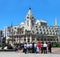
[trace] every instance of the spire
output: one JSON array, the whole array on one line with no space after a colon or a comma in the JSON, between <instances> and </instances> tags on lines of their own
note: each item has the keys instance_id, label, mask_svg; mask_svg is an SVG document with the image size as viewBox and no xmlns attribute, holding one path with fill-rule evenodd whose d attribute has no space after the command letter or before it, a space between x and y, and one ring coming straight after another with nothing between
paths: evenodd
<instances>
[{"instance_id":1,"label":"spire","mask_svg":"<svg viewBox=\"0 0 60 57\"><path fill-rule=\"evenodd\" d=\"M55 28L58 28L58 25L57 18L55 18Z\"/></svg>"},{"instance_id":2,"label":"spire","mask_svg":"<svg viewBox=\"0 0 60 57\"><path fill-rule=\"evenodd\" d=\"M31 8L28 9L31 10Z\"/></svg>"},{"instance_id":3,"label":"spire","mask_svg":"<svg viewBox=\"0 0 60 57\"><path fill-rule=\"evenodd\" d=\"M55 26L58 26L57 18L55 18Z\"/></svg>"},{"instance_id":4,"label":"spire","mask_svg":"<svg viewBox=\"0 0 60 57\"><path fill-rule=\"evenodd\" d=\"M35 19L34 21L34 17L31 9L30 7L26 16L26 28L29 30L31 30L32 26L33 27Z\"/></svg>"},{"instance_id":5,"label":"spire","mask_svg":"<svg viewBox=\"0 0 60 57\"><path fill-rule=\"evenodd\" d=\"M29 19L33 19L34 18L31 8L29 8L29 10L26 16L26 20L28 17Z\"/></svg>"},{"instance_id":6,"label":"spire","mask_svg":"<svg viewBox=\"0 0 60 57\"><path fill-rule=\"evenodd\" d=\"M13 23L11 21L11 27L13 27Z\"/></svg>"}]
</instances>

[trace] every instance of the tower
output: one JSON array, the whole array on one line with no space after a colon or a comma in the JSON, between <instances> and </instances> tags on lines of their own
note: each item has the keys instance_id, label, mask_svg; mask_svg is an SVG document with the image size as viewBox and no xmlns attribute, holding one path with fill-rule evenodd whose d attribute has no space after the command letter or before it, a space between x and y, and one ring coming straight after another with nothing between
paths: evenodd
<instances>
[{"instance_id":1,"label":"tower","mask_svg":"<svg viewBox=\"0 0 60 57\"><path fill-rule=\"evenodd\" d=\"M57 18L55 18L55 26L54 24L55 28L58 28L58 25Z\"/></svg>"},{"instance_id":2,"label":"tower","mask_svg":"<svg viewBox=\"0 0 60 57\"><path fill-rule=\"evenodd\" d=\"M29 8L29 10L26 16L26 29L31 30L34 25L34 18L33 14L31 10L31 8Z\"/></svg>"},{"instance_id":3,"label":"tower","mask_svg":"<svg viewBox=\"0 0 60 57\"><path fill-rule=\"evenodd\" d=\"M58 23L56 17L55 20L55 26L58 26Z\"/></svg>"}]
</instances>

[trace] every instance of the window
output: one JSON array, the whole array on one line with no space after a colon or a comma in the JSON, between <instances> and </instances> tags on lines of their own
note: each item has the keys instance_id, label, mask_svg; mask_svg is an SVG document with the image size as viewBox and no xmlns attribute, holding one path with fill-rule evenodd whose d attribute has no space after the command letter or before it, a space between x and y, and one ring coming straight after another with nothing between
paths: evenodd
<instances>
[{"instance_id":1,"label":"window","mask_svg":"<svg viewBox=\"0 0 60 57\"><path fill-rule=\"evenodd\" d=\"M36 33L39 34L39 32Z\"/></svg>"},{"instance_id":2,"label":"window","mask_svg":"<svg viewBox=\"0 0 60 57\"><path fill-rule=\"evenodd\" d=\"M27 24L29 27L29 20L27 20Z\"/></svg>"},{"instance_id":3,"label":"window","mask_svg":"<svg viewBox=\"0 0 60 57\"><path fill-rule=\"evenodd\" d=\"M41 26L38 27L41 28Z\"/></svg>"},{"instance_id":4,"label":"window","mask_svg":"<svg viewBox=\"0 0 60 57\"><path fill-rule=\"evenodd\" d=\"M46 34L45 31L44 34Z\"/></svg>"},{"instance_id":5,"label":"window","mask_svg":"<svg viewBox=\"0 0 60 57\"><path fill-rule=\"evenodd\" d=\"M23 34L23 31L22 32Z\"/></svg>"},{"instance_id":6,"label":"window","mask_svg":"<svg viewBox=\"0 0 60 57\"><path fill-rule=\"evenodd\" d=\"M37 31L39 30L37 29L36 29Z\"/></svg>"},{"instance_id":7,"label":"window","mask_svg":"<svg viewBox=\"0 0 60 57\"><path fill-rule=\"evenodd\" d=\"M54 33L54 30L53 31Z\"/></svg>"},{"instance_id":8,"label":"window","mask_svg":"<svg viewBox=\"0 0 60 57\"><path fill-rule=\"evenodd\" d=\"M26 41L26 38L24 38L24 41Z\"/></svg>"},{"instance_id":9,"label":"window","mask_svg":"<svg viewBox=\"0 0 60 57\"><path fill-rule=\"evenodd\" d=\"M41 40L42 41L43 41L42 37Z\"/></svg>"},{"instance_id":10,"label":"window","mask_svg":"<svg viewBox=\"0 0 60 57\"><path fill-rule=\"evenodd\" d=\"M42 34L42 33L43 32L39 33Z\"/></svg>"},{"instance_id":11,"label":"window","mask_svg":"<svg viewBox=\"0 0 60 57\"><path fill-rule=\"evenodd\" d=\"M29 17L26 18L29 19Z\"/></svg>"},{"instance_id":12,"label":"window","mask_svg":"<svg viewBox=\"0 0 60 57\"><path fill-rule=\"evenodd\" d=\"M50 27L49 28L50 30Z\"/></svg>"},{"instance_id":13,"label":"window","mask_svg":"<svg viewBox=\"0 0 60 57\"><path fill-rule=\"evenodd\" d=\"M53 27L52 28L53 30Z\"/></svg>"},{"instance_id":14,"label":"window","mask_svg":"<svg viewBox=\"0 0 60 57\"><path fill-rule=\"evenodd\" d=\"M40 30L41 32L41 29Z\"/></svg>"},{"instance_id":15,"label":"window","mask_svg":"<svg viewBox=\"0 0 60 57\"><path fill-rule=\"evenodd\" d=\"M16 27L15 28L16 30Z\"/></svg>"},{"instance_id":16,"label":"window","mask_svg":"<svg viewBox=\"0 0 60 57\"><path fill-rule=\"evenodd\" d=\"M47 31L48 33L48 30Z\"/></svg>"},{"instance_id":17,"label":"window","mask_svg":"<svg viewBox=\"0 0 60 57\"><path fill-rule=\"evenodd\" d=\"M51 30L50 31L51 33Z\"/></svg>"},{"instance_id":18,"label":"window","mask_svg":"<svg viewBox=\"0 0 60 57\"><path fill-rule=\"evenodd\" d=\"M33 16L32 19L34 18Z\"/></svg>"},{"instance_id":19,"label":"window","mask_svg":"<svg viewBox=\"0 0 60 57\"><path fill-rule=\"evenodd\" d=\"M52 42L52 39L51 40Z\"/></svg>"},{"instance_id":20,"label":"window","mask_svg":"<svg viewBox=\"0 0 60 57\"><path fill-rule=\"evenodd\" d=\"M44 28L44 26L41 27Z\"/></svg>"},{"instance_id":21,"label":"window","mask_svg":"<svg viewBox=\"0 0 60 57\"><path fill-rule=\"evenodd\" d=\"M31 32L34 33L34 31Z\"/></svg>"},{"instance_id":22,"label":"window","mask_svg":"<svg viewBox=\"0 0 60 57\"><path fill-rule=\"evenodd\" d=\"M48 33L47 33L48 35L50 34Z\"/></svg>"},{"instance_id":23,"label":"window","mask_svg":"<svg viewBox=\"0 0 60 57\"><path fill-rule=\"evenodd\" d=\"M45 29L42 30L45 31Z\"/></svg>"},{"instance_id":24,"label":"window","mask_svg":"<svg viewBox=\"0 0 60 57\"><path fill-rule=\"evenodd\" d=\"M44 38L44 41L46 41L46 38Z\"/></svg>"},{"instance_id":25,"label":"window","mask_svg":"<svg viewBox=\"0 0 60 57\"><path fill-rule=\"evenodd\" d=\"M47 32L46 33L47 35Z\"/></svg>"},{"instance_id":26,"label":"window","mask_svg":"<svg viewBox=\"0 0 60 57\"><path fill-rule=\"evenodd\" d=\"M37 41L39 41L39 38L37 38Z\"/></svg>"},{"instance_id":27,"label":"window","mask_svg":"<svg viewBox=\"0 0 60 57\"><path fill-rule=\"evenodd\" d=\"M32 38L32 41L36 40L34 39L36 38Z\"/></svg>"},{"instance_id":28,"label":"window","mask_svg":"<svg viewBox=\"0 0 60 57\"><path fill-rule=\"evenodd\" d=\"M21 35L21 32L20 33Z\"/></svg>"},{"instance_id":29,"label":"window","mask_svg":"<svg viewBox=\"0 0 60 57\"><path fill-rule=\"evenodd\" d=\"M38 27L36 26L35 26L36 28Z\"/></svg>"},{"instance_id":30,"label":"window","mask_svg":"<svg viewBox=\"0 0 60 57\"><path fill-rule=\"evenodd\" d=\"M49 34L52 35L52 33Z\"/></svg>"},{"instance_id":31,"label":"window","mask_svg":"<svg viewBox=\"0 0 60 57\"><path fill-rule=\"evenodd\" d=\"M28 38L28 42L30 42L30 38Z\"/></svg>"},{"instance_id":32,"label":"window","mask_svg":"<svg viewBox=\"0 0 60 57\"><path fill-rule=\"evenodd\" d=\"M55 35L55 33L52 34Z\"/></svg>"},{"instance_id":33,"label":"window","mask_svg":"<svg viewBox=\"0 0 60 57\"><path fill-rule=\"evenodd\" d=\"M24 31L27 32L27 29Z\"/></svg>"}]
</instances>

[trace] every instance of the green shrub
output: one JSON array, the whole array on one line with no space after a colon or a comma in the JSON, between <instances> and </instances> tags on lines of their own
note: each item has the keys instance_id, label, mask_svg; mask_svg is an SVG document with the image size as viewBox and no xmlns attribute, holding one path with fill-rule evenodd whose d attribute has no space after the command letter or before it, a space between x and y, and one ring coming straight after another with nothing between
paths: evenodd
<instances>
[{"instance_id":1,"label":"green shrub","mask_svg":"<svg viewBox=\"0 0 60 57\"><path fill-rule=\"evenodd\" d=\"M5 45L2 45L2 49L4 49Z\"/></svg>"},{"instance_id":2,"label":"green shrub","mask_svg":"<svg viewBox=\"0 0 60 57\"><path fill-rule=\"evenodd\" d=\"M60 42L54 42L53 44L52 42L52 47L60 47Z\"/></svg>"}]
</instances>

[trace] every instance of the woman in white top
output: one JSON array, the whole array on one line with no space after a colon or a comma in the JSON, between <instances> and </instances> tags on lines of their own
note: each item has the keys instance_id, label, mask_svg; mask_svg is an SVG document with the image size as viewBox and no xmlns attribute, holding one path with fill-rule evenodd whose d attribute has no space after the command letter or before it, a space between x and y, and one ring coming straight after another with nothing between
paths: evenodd
<instances>
[{"instance_id":1,"label":"woman in white top","mask_svg":"<svg viewBox=\"0 0 60 57\"><path fill-rule=\"evenodd\" d=\"M47 46L46 42L44 42L43 47L43 52L44 54L47 53Z\"/></svg>"}]
</instances>

